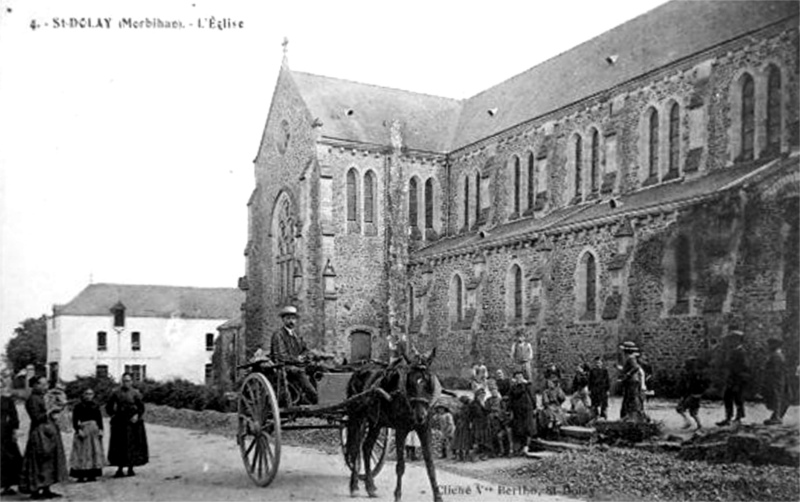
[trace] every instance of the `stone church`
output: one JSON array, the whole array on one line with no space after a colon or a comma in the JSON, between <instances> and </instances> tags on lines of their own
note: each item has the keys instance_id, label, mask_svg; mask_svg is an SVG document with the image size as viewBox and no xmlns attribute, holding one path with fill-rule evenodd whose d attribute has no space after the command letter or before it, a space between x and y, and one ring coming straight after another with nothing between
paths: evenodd
<instances>
[{"instance_id":1,"label":"stone church","mask_svg":"<svg viewBox=\"0 0 800 502\"><path fill-rule=\"evenodd\" d=\"M247 294L243 319L248 355L281 324L276 312L287 303L299 306L301 331L311 344L354 360L385 355L387 335L405 333L421 350L437 347L437 372L456 377L481 359L490 367L508 367L511 342L520 331L534 344L537 368L554 361L570 374L577 363L599 355L614 361L621 341L634 340L652 362L660 379L673 378L687 356L714 350L733 325L744 330L753 354L763 353L768 337L784 338L789 362L798 363L800 164L798 160L798 3L785 1L672 1L467 99L457 100L292 71L284 58L255 163L255 188L249 201L249 238L246 248L246 275L238 281Z\"/></svg>"}]
</instances>

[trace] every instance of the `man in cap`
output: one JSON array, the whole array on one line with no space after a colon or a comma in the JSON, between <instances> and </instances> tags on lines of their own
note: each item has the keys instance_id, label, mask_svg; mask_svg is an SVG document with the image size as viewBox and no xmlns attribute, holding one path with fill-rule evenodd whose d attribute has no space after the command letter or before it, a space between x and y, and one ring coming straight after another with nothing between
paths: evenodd
<instances>
[{"instance_id":1,"label":"man in cap","mask_svg":"<svg viewBox=\"0 0 800 502\"><path fill-rule=\"evenodd\" d=\"M723 397L725 412L725 419L717 423L718 426L725 426L730 424L732 419L739 424L745 417L743 395L744 389L750 377L748 364L743 345L744 341L744 332L738 329L732 329L728 336L728 348L725 363L725 386ZM735 419L733 413L735 404L736 410Z\"/></svg>"},{"instance_id":2,"label":"man in cap","mask_svg":"<svg viewBox=\"0 0 800 502\"><path fill-rule=\"evenodd\" d=\"M300 386L305 396L305 402L315 405L318 399L316 390L310 381L304 367L294 365L305 362L309 351L303 339L295 331L298 314L296 307L290 305L284 307L279 313L284 325L272 335L270 347L271 351L271 357L274 361L284 363L287 376L292 382Z\"/></svg>"}]
</instances>

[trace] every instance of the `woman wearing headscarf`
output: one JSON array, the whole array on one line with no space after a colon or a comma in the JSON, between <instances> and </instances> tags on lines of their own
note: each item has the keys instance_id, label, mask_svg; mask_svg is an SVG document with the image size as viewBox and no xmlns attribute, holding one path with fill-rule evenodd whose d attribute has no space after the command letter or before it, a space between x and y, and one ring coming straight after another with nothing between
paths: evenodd
<instances>
[{"instance_id":1,"label":"woman wearing headscarf","mask_svg":"<svg viewBox=\"0 0 800 502\"><path fill-rule=\"evenodd\" d=\"M73 408L73 427L75 432L70 460L71 469L70 476L77 478L78 482L92 482L102 475L102 468L106 465L105 463L102 440L103 436L103 421L101 411L94 399L94 392L90 387L83 392L81 401Z\"/></svg>"}]
</instances>

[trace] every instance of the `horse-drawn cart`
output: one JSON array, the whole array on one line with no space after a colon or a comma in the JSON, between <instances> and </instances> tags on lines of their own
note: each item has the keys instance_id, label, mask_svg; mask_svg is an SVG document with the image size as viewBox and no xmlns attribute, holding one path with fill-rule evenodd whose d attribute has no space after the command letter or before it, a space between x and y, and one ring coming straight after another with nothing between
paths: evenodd
<instances>
[{"instance_id":1,"label":"horse-drawn cart","mask_svg":"<svg viewBox=\"0 0 800 502\"><path fill-rule=\"evenodd\" d=\"M302 394L297 386L287 378L287 371L284 364L267 361L257 361L239 367L249 371L241 385L238 397L238 420L237 441L246 471L255 484L264 487L268 486L276 476L280 464L282 431L309 429L338 429L343 453L346 439L347 411L351 405L373 393L382 391L378 389L371 389L348 398L346 394L347 382L351 374L348 368L337 368L315 372L319 397L319 405L300 404ZM370 464L371 475L376 476L383 466L388 442L388 429L383 429L372 450ZM312 423L297 423L303 419L317 419ZM361 471L364 463L359 460L357 466ZM354 467L348 462L348 468Z\"/></svg>"}]
</instances>

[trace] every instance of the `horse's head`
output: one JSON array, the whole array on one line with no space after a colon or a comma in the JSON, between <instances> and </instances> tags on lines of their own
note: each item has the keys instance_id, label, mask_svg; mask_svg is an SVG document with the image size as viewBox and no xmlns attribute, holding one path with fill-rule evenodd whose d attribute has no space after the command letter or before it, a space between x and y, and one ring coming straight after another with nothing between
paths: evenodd
<instances>
[{"instance_id":1,"label":"horse's head","mask_svg":"<svg viewBox=\"0 0 800 502\"><path fill-rule=\"evenodd\" d=\"M440 389L437 379L431 372L430 368L434 358L436 349L434 348L426 355L417 356L410 364L406 382L406 392L412 407L414 423L414 425L420 425L425 423L428 419L430 407Z\"/></svg>"}]
</instances>

